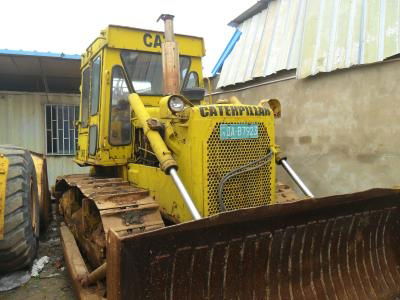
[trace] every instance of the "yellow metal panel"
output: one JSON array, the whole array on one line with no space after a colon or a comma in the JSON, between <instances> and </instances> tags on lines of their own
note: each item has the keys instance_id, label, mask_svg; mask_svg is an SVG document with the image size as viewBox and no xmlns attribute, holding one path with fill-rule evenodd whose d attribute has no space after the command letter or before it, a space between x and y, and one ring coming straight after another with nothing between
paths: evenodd
<instances>
[{"instance_id":1,"label":"yellow metal panel","mask_svg":"<svg viewBox=\"0 0 400 300\"><path fill-rule=\"evenodd\" d=\"M161 44L164 40L164 36L162 32L142 29L118 26L113 25L109 25L106 29L102 31L99 37L93 41L82 56L81 67L84 67L89 61L91 57L95 55L104 47L133 50L148 52L154 52L161 53ZM180 55L183 55L197 57L201 57L205 55L205 52L203 38L185 35L176 34L175 37L178 44L179 45Z\"/></svg>"},{"instance_id":2,"label":"yellow metal panel","mask_svg":"<svg viewBox=\"0 0 400 300\"><path fill-rule=\"evenodd\" d=\"M106 37L106 31L104 30L100 32L100 36L95 39L86 50L86 52L82 54L81 61L81 68L85 67L89 62L91 58L97 54L107 43Z\"/></svg>"},{"instance_id":3,"label":"yellow metal panel","mask_svg":"<svg viewBox=\"0 0 400 300\"><path fill-rule=\"evenodd\" d=\"M4 216L5 212L6 192L6 187L8 172L8 167L9 163L7 158L3 155L5 154L0 154L0 239L1 241L4 237Z\"/></svg>"},{"instance_id":4,"label":"yellow metal panel","mask_svg":"<svg viewBox=\"0 0 400 300\"><path fill-rule=\"evenodd\" d=\"M123 49L127 49L150 52L161 52L161 43L165 40L162 32L125 27L114 26L112 25L107 28L107 35L108 47ZM180 55L195 56L201 57L205 55L204 47L202 38L176 34L175 38L179 46Z\"/></svg>"},{"instance_id":5,"label":"yellow metal panel","mask_svg":"<svg viewBox=\"0 0 400 300\"><path fill-rule=\"evenodd\" d=\"M84 164L108 166L125 165L132 155L132 145L120 146L112 146L109 142L109 123L111 111L111 107L110 103L111 99L111 73L114 66L122 65L119 49L112 49L107 47L102 50L102 59L101 78L99 104L99 112L95 115L89 117L89 125L98 125L98 137L97 150L95 156L89 156L88 153L89 141L88 132L88 128L79 127L79 133L78 140L79 150L77 151L76 162L83 165Z\"/></svg>"},{"instance_id":6,"label":"yellow metal panel","mask_svg":"<svg viewBox=\"0 0 400 300\"><path fill-rule=\"evenodd\" d=\"M206 216L218 213L216 190L220 177L235 168L254 160L268 151L268 147L275 147L273 114L268 109L268 115L250 115L244 111L242 116L228 116L224 115L214 116L202 116L200 109L220 108L224 110L226 106L238 108L242 105L220 105L218 106L201 106L188 109L189 120L187 122L174 120L170 121L172 131L171 135L166 134L165 140L170 149L176 149L173 154L179 168L178 173L187 189L201 215ZM164 213L181 222L192 220L191 215L171 179L158 168L135 164L129 164L128 180L137 186L148 189L160 204L161 209ZM226 196L227 209L231 209L270 204L275 202L275 165L274 158L267 167L237 178L239 180L230 185L230 189ZM219 140L216 131L220 123L258 123L260 130L260 138L252 141L246 140L236 143L225 143ZM241 106L250 109L256 109L258 106ZM155 114L155 107L152 113Z\"/></svg>"},{"instance_id":7,"label":"yellow metal panel","mask_svg":"<svg viewBox=\"0 0 400 300\"><path fill-rule=\"evenodd\" d=\"M184 204L178 191L173 183L171 178L158 168L137 164L128 164L128 180L137 186L144 187L150 191L150 193L160 205L160 209L165 212L173 218L177 220L190 220L191 218L190 212L186 209ZM182 178L187 189L190 195L194 198L194 191L192 186L188 185L185 181L186 178ZM201 215L203 213L200 206L196 205ZM177 171L181 178L182 176L181 171Z\"/></svg>"}]
</instances>

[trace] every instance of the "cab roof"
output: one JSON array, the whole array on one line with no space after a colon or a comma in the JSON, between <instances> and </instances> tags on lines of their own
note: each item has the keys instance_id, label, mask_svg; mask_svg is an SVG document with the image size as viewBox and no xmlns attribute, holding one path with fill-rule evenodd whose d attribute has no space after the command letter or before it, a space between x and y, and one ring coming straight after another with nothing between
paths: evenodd
<instances>
[{"instance_id":1,"label":"cab roof","mask_svg":"<svg viewBox=\"0 0 400 300\"><path fill-rule=\"evenodd\" d=\"M164 40L163 32L115 25L109 25L107 28L101 31L100 36L93 41L82 55L81 66L86 65L90 59L93 56L104 47L120 49L135 50L139 51L161 53L161 44ZM175 34L175 36L179 49L179 54L182 55L196 57L201 57L205 55L205 52L203 38L194 36Z\"/></svg>"}]
</instances>

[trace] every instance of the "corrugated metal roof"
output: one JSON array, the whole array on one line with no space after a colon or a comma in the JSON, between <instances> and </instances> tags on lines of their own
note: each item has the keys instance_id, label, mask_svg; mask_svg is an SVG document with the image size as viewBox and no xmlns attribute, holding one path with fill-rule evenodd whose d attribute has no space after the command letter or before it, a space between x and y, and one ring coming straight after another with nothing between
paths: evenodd
<instances>
[{"instance_id":1,"label":"corrugated metal roof","mask_svg":"<svg viewBox=\"0 0 400 300\"><path fill-rule=\"evenodd\" d=\"M0 50L0 90L29 91L33 91L37 92L42 91L54 92L79 93L80 77L80 57L72 59L73 55L69 55L59 56L62 54L51 53L47 53L13 50Z\"/></svg>"},{"instance_id":2,"label":"corrugated metal roof","mask_svg":"<svg viewBox=\"0 0 400 300\"><path fill-rule=\"evenodd\" d=\"M253 5L234 19L230 21L228 25L234 27L236 27L243 22L248 19L257 14L267 7L268 3L269 2L274 0L259 0Z\"/></svg>"},{"instance_id":3,"label":"corrugated metal roof","mask_svg":"<svg viewBox=\"0 0 400 300\"><path fill-rule=\"evenodd\" d=\"M242 33L241 39L239 40L231 54L226 60L221 72L218 87L225 86L250 80L259 77L267 76L281 70L297 68L298 63L303 25L305 1L301 0L282 0L278 1L271 1L266 9L241 23L238 28Z\"/></svg>"},{"instance_id":4,"label":"corrugated metal roof","mask_svg":"<svg viewBox=\"0 0 400 300\"><path fill-rule=\"evenodd\" d=\"M244 20L237 28L243 32L241 38L230 55L226 60L221 72L218 87L225 86L248 81L255 78L268 76L282 70L297 69L297 78L302 78L322 72L328 72L342 68L347 68L354 65L371 63L381 61L400 52L400 0L272 0L264 10L248 19Z\"/></svg>"},{"instance_id":5,"label":"corrugated metal roof","mask_svg":"<svg viewBox=\"0 0 400 300\"><path fill-rule=\"evenodd\" d=\"M45 52L36 51L22 50L2 49L0 49L0 54L4 54L31 56L47 57L51 57L67 59L73 59L80 60L81 56L77 54L67 54L63 53Z\"/></svg>"}]
</instances>

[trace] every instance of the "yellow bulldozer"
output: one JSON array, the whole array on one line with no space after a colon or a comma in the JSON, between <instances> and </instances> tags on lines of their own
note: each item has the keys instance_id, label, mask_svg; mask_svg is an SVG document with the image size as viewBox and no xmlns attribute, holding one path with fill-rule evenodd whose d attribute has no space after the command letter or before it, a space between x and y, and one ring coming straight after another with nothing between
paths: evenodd
<instances>
[{"instance_id":1,"label":"yellow bulldozer","mask_svg":"<svg viewBox=\"0 0 400 300\"><path fill-rule=\"evenodd\" d=\"M280 113L279 101L261 99L258 105L244 105L235 97L214 102L204 96L201 58L205 55L203 40L197 37L173 34L173 15L161 15L166 30L161 32L110 25L87 49L82 57L81 70L82 74L80 114L75 162L82 166L91 166L90 174L60 176L54 190L63 220L60 228L66 263L79 299L332 299L393 299L400 294L400 215L400 191L393 189L375 189L358 193L316 199L291 167L275 142L274 120ZM294 202L293 192L276 183L276 167L281 164L308 197Z\"/></svg>"}]
</instances>

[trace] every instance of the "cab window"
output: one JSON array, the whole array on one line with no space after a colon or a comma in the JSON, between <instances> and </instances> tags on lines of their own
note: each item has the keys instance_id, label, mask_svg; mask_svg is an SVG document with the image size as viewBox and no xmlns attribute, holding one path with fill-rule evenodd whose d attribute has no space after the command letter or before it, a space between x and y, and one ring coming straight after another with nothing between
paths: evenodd
<instances>
[{"instance_id":1,"label":"cab window","mask_svg":"<svg viewBox=\"0 0 400 300\"><path fill-rule=\"evenodd\" d=\"M187 57L182 56L181 58L180 56L180 62L181 80L181 88L184 83L187 75L188 70L190 66L190 59Z\"/></svg>"},{"instance_id":2,"label":"cab window","mask_svg":"<svg viewBox=\"0 0 400 300\"><path fill-rule=\"evenodd\" d=\"M122 68L119 66L115 66L112 71L112 78L111 101L111 109L110 124L109 141L111 145L126 145L130 144L131 140L131 128L130 111L130 107L128 99L129 91Z\"/></svg>"},{"instance_id":3,"label":"cab window","mask_svg":"<svg viewBox=\"0 0 400 300\"><path fill-rule=\"evenodd\" d=\"M81 126L83 127L87 127L88 123L88 109L89 105L90 85L90 69L88 66L83 72L82 76L82 80L81 103Z\"/></svg>"},{"instance_id":4,"label":"cab window","mask_svg":"<svg viewBox=\"0 0 400 300\"><path fill-rule=\"evenodd\" d=\"M127 50L121 50L121 58L126 72L129 79L132 83L132 85L136 93L140 95L148 95L159 96L163 94L163 83L162 60L161 54L155 53L140 52ZM189 57L181 56L180 57L181 82L184 82L191 62Z\"/></svg>"},{"instance_id":5,"label":"cab window","mask_svg":"<svg viewBox=\"0 0 400 300\"><path fill-rule=\"evenodd\" d=\"M199 80L197 72L192 72L194 71L190 72L189 76L187 81L186 88L192 88L199 87Z\"/></svg>"},{"instance_id":6,"label":"cab window","mask_svg":"<svg viewBox=\"0 0 400 300\"><path fill-rule=\"evenodd\" d=\"M99 101L100 87L101 67L101 61L100 56L93 61L92 66L91 87L91 110L90 108L91 115L95 115L98 111Z\"/></svg>"}]
</instances>

